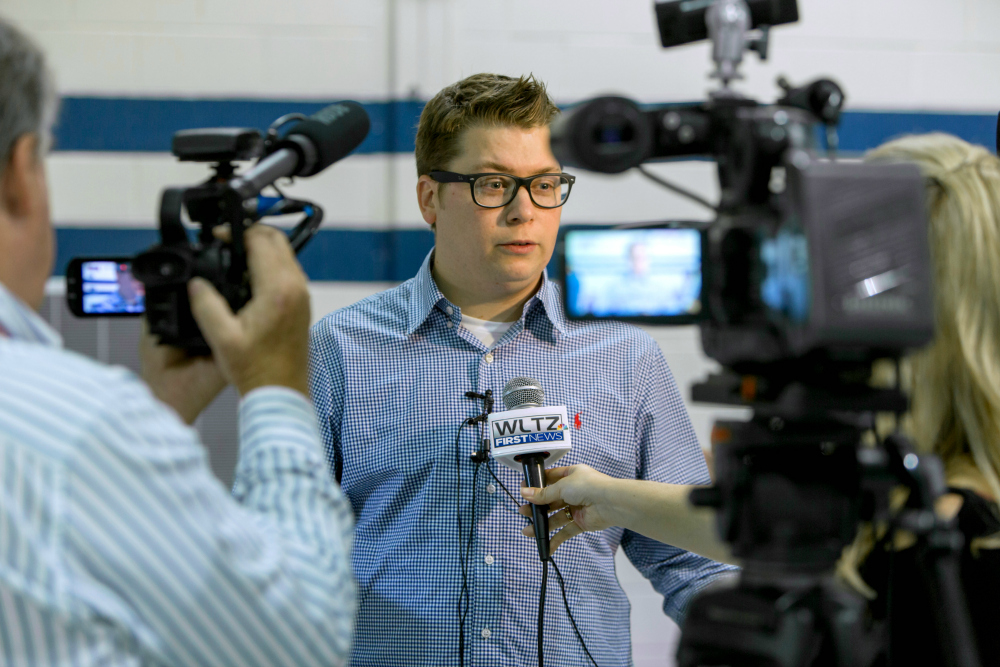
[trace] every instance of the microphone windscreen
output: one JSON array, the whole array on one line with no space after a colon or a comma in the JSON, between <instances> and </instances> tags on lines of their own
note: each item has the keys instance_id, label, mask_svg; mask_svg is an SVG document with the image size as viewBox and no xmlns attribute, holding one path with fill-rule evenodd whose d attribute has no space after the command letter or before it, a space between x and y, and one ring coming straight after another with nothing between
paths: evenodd
<instances>
[{"instance_id":1,"label":"microphone windscreen","mask_svg":"<svg viewBox=\"0 0 1000 667\"><path fill-rule=\"evenodd\" d=\"M310 141L316 149L317 158L311 169L306 172L300 172L298 176L311 176L323 170L330 165L346 156L361 144L369 132L370 122L368 114L360 104L352 101L344 101L326 107L294 126L289 132L285 139L297 134Z\"/></svg>"},{"instance_id":2,"label":"microphone windscreen","mask_svg":"<svg viewBox=\"0 0 1000 667\"><path fill-rule=\"evenodd\" d=\"M514 378L507 382L502 392L502 399L507 410L515 410L524 407L542 407L545 395L539 381L523 376Z\"/></svg>"}]
</instances>

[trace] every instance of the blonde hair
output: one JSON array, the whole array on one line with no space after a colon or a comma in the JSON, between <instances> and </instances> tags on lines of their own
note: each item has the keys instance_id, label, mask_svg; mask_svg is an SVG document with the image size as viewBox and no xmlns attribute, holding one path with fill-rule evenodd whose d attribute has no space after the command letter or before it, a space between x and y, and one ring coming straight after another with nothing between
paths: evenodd
<instances>
[{"instance_id":1,"label":"blonde hair","mask_svg":"<svg viewBox=\"0 0 1000 667\"><path fill-rule=\"evenodd\" d=\"M984 149L942 132L904 137L887 143L867 153L866 161L914 162L926 178L929 241L934 275L935 338L930 345L911 354L902 363L901 383L911 397L911 410L904 422L920 451L937 454L944 463L949 484L970 488L1000 500L1000 159ZM855 570L885 531L885 526L865 525L838 565L838 574L871 599L876 595ZM895 494L893 507L902 507L905 494Z\"/></svg>"},{"instance_id":2,"label":"blonde hair","mask_svg":"<svg viewBox=\"0 0 1000 667\"><path fill-rule=\"evenodd\" d=\"M481 73L472 75L443 89L429 101L422 111L417 129L415 151L418 175L423 175L435 170L444 170L459 152L459 140L463 131L473 125L510 126L528 129L548 125L559 110L549 97L544 84L531 75L514 78L500 74Z\"/></svg>"},{"instance_id":3,"label":"blonde hair","mask_svg":"<svg viewBox=\"0 0 1000 667\"><path fill-rule=\"evenodd\" d=\"M970 455L993 497L1000 500L1000 160L985 149L944 133L904 137L887 143L868 153L868 161L905 161L917 164L927 180L929 237L934 275L936 334L932 344L908 357L912 434L920 450L941 456L950 479L967 476Z\"/></svg>"}]
</instances>

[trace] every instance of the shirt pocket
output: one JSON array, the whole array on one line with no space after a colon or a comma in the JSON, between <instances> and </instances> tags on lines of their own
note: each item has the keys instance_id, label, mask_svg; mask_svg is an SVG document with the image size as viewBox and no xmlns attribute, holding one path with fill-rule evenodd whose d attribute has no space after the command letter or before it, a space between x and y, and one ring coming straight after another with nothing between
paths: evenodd
<instances>
[{"instance_id":1,"label":"shirt pocket","mask_svg":"<svg viewBox=\"0 0 1000 667\"><path fill-rule=\"evenodd\" d=\"M606 388L598 385L586 388L567 402L567 414L572 441L572 450L555 465L569 465L584 463L606 474L620 478L634 478L638 469L638 450L636 441L634 420L630 409L622 395Z\"/></svg>"}]
</instances>

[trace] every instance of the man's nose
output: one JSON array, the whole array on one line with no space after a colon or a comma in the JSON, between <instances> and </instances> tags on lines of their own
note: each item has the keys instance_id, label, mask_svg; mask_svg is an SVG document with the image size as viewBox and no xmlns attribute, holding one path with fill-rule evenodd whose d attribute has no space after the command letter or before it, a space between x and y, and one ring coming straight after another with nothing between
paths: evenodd
<instances>
[{"instance_id":1,"label":"man's nose","mask_svg":"<svg viewBox=\"0 0 1000 667\"><path fill-rule=\"evenodd\" d=\"M518 224L529 221L534 217L536 207L531 199L527 186L519 186L514 198L507 206L507 220L509 224Z\"/></svg>"}]
</instances>

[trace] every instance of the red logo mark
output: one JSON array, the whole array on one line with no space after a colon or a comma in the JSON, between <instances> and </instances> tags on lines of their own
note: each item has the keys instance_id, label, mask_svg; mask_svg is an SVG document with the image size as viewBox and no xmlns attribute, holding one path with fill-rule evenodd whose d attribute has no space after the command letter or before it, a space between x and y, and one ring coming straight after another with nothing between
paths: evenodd
<instances>
[{"instance_id":1,"label":"red logo mark","mask_svg":"<svg viewBox=\"0 0 1000 667\"><path fill-rule=\"evenodd\" d=\"M574 420L574 425L577 430L581 429L582 425L580 413L576 413Z\"/></svg>"}]
</instances>

